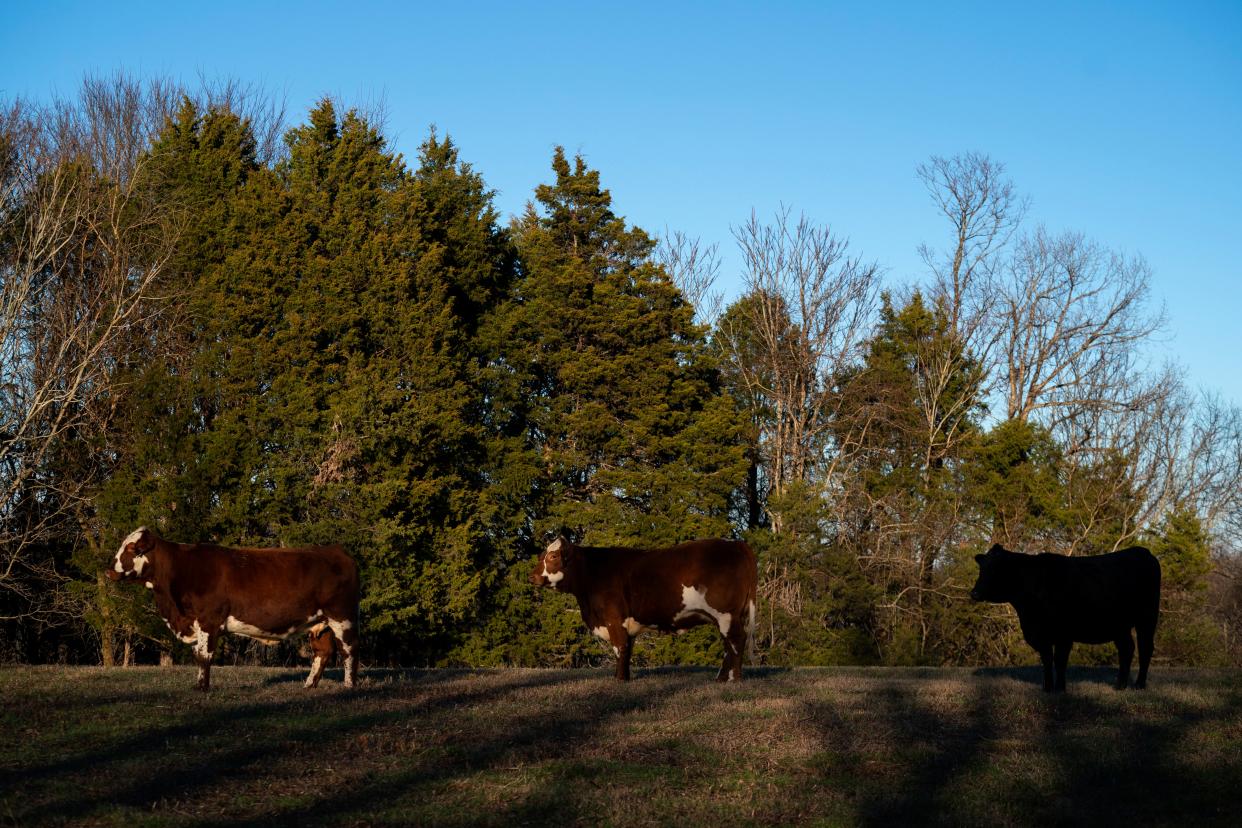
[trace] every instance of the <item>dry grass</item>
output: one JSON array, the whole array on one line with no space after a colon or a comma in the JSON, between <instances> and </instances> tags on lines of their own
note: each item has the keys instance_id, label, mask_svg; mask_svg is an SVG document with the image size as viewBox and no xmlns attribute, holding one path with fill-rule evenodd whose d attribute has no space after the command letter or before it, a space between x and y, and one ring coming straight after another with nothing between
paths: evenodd
<instances>
[{"instance_id":1,"label":"dry grass","mask_svg":"<svg viewBox=\"0 0 1242 828\"><path fill-rule=\"evenodd\" d=\"M1071 670L1070 694L1050 698L1038 690L1035 670L825 669L756 671L743 685L717 686L711 670L673 669L642 671L630 685L617 685L606 671L456 671L370 672L355 692L339 687L339 669L316 691L303 690L299 671L218 667L209 697L192 692L193 669L8 668L0 671L0 824L151 825L418 825L990 824L1239 824L1242 811L1242 677L1235 672L1157 671L1147 692L1115 692L1109 670Z\"/></svg>"}]
</instances>

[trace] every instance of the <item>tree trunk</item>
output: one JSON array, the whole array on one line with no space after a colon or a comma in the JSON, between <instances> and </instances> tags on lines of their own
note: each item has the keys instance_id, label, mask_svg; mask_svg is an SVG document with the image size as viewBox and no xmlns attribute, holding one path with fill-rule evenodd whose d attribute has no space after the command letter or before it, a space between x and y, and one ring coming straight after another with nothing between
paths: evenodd
<instances>
[{"instance_id":1,"label":"tree trunk","mask_svg":"<svg viewBox=\"0 0 1242 828\"><path fill-rule=\"evenodd\" d=\"M107 668L115 667L115 662L113 648L113 640L115 628L108 600L106 580L104 573L100 571L97 575L97 592L101 617L100 634L102 665Z\"/></svg>"}]
</instances>

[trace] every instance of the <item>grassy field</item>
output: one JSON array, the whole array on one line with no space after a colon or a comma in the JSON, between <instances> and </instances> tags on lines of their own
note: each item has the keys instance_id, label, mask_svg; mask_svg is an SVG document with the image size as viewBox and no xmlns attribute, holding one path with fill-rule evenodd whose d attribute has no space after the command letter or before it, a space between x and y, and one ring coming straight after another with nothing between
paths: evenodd
<instances>
[{"instance_id":1,"label":"grassy field","mask_svg":"<svg viewBox=\"0 0 1242 828\"><path fill-rule=\"evenodd\" d=\"M0 825L431 825L1002 824L1242 825L1242 674L1154 669L1148 692L1113 691L1111 670L1071 670L1069 694L1050 698L1038 690L1036 670L822 669L756 671L744 685L717 686L709 669L642 670L632 684L618 685L606 671L425 671L364 673L360 689L345 691L337 669L316 692L301 688L302 671L216 667L210 695L194 693L192 668L40 668L0 669Z\"/></svg>"}]
</instances>

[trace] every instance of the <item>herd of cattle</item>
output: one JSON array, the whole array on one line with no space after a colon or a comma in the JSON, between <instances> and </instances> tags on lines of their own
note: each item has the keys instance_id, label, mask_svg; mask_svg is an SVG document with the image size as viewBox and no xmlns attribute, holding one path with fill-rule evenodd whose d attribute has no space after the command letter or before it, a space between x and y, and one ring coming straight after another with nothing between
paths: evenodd
<instances>
[{"instance_id":1,"label":"herd of cattle","mask_svg":"<svg viewBox=\"0 0 1242 828\"><path fill-rule=\"evenodd\" d=\"M125 537L108 573L113 580L139 581L153 591L157 610L175 636L191 645L199 668L198 689L208 690L212 657L221 634L228 632L271 643L308 631L313 659L306 686L314 688L336 652L344 658L344 684L353 687L357 672L359 578L356 564L338 545L289 549L234 549L211 544L180 544L165 540L145 526ZM584 547L558 536L542 553L530 582L574 595L587 627L614 649L617 680L629 680L633 639L646 629L678 634L700 624L715 624L724 643L724 659L716 680L742 680L743 651L752 643L756 615L757 567L755 552L744 542L714 539L691 541L667 548ZM1065 690L1065 668L1073 643L1115 643L1119 654L1118 688L1127 687L1136 631L1140 667L1134 687L1145 688L1159 610L1160 566L1153 554L1141 547L1090 557L1013 553L997 545L976 558L980 576L970 594L973 600L1013 604L1025 639L1041 656L1045 691Z\"/></svg>"}]
</instances>

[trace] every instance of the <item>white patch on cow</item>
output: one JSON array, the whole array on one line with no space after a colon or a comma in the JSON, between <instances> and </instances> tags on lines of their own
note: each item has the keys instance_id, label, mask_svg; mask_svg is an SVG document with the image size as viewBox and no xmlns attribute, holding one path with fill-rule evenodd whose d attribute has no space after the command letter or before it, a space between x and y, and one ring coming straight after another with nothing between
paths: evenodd
<instances>
[{"instance_id":1,"label":"white patch on cow","mask_svg":"<svg viewBox=\"0 0 1242 828\"><path fill-rule=\"evenodd\" d=\"M645 626L632 617L628 617L623 621L623 625L629 635L636 636L647 629Z\"/></svg>"},{"instance_id":2,"label":"white patch on cow","mask_svg":"<svg viewBox=\"0 0 1242 828\"><path fill-rule=\"evenodd\" d=\"M592 630L593 634L606 642L611 643L609 632L607 626L599 626Z\"/></svg>"},{"instance_id":3,"label":"white patch on cow","mask_svg":"<svg viewBox=\"0 0 1242 828\"><path fill-rule=\"evenodd\" d=\"M674 618L674 622L697 614L708 617L716 621L722 635L727 635L731 625L731 614L719 612L708 604L706 597L706 591L701 591L692 586L683 586L683 607Z\"/></svg>"},{"instance_id":4,"label":"white patch on cow","mask_svg":"<svg viewBox=\"0 0 1242 828\"><path fill-rule=\"evenodd\" d=\"M329 620L325 623L332 631L344 652L348 653L350 649L346 643L344 637L344 632L352 627L352 622L348 620L337 621Z\"/></svg>"},{"instance_id":5,"label":"white patch on cow","mask_svg":"<svg viewBox=\"0 0 1242 828\"><path fill-rule=\"evenodd\" d=\"M563 539L558 537L547 546L546 552L555 552L560 550L563 546Z\"/></svg>"},{"instance_id":6,"label":"white patch on cow","mask_svg":"<svg viewBox=\"0 0 1242 828\"><path fill-rule=\"evenodd\" d=\"M115 556L115 560L114 567L116 572L123 574L127 572L121 562L121 556L125 551L127 546L138 541L146 530L146 526L142 526L130 533L122 542ZM136 574L141 574L141 566L147 562L146 556L137 556L134 560Z\"/></svg>"},{"instance_id":7,"label":"white patch on cow","mask_svg":"<svg viewBox=\"0 0 1242 828\"><path fill-rule=\"evenodd\" d=\"M310 673L305 682L305 687L309 688L314 684L317 674L320 669L322 661L322 657L315 656L312 663Z\"/></svg>"},{"instance_id":8,"label":"white patch on cow","mask_svg":"<svg viewBox=\"0 0 1242 828\"><path fill-rule=\"evenodd\" d=\"M118 554L122 551L131 543L137 542L147 530L146 526L142 526L129 534L122 542Z\"/></svg>"},{"instance_id":9,"label":"white patch on cow","mask_svg":"<svg viewBox=\"0 0 1242 828\"><path fill-rule=\"evenodd\" d=\"M563 579L564 575L563 571L555 573L551 573L547 570L546 563L541 575L555 588L559 581Z\"/></svg>"},{"instance_id":10,"label":"white patch on cow","mask_svg":"<svg viewBox=\"0 0 1242 828\"><path fill-rule=\"evenodd\" d=\"M145 581L145 587L149 589L153 589L154 587L153 582L149 581Z\"/></svg>"},{"instance_id":11,"label":"white patch on cow","mask_svg":"<svg viewBox=\"0 0 1242 828\"><path fill-rule=\"evenodd\" d=\"M615 646L611 649L613 649L614 655L615 656L619 657L619 652L620 652L618 647Z\"/></svg>"},{"instance_id":12,"label":"white patch on cow","mask_svg":"<svg viewBox=\"0 0 1242 828\"><path fill-rule=\"evenodd\" d=\"M729 671L727 680L731 682L736 680L735 671L731 668Z\"/></svg>"},{"instance_id":13,"label":"white patch on cow","mask_svg":"<svg viewBox=\"0 0 1242 828\"><path fill-rule=\"evenodd\" d=\"M209 648L209 634L202 629L198 621L194 619L190 634L184 634L174 631L178 638L187 644L191 644L196 657L200 659L210 659L212 654Z\"/></svg>"},{"instance_id":14,"label":"white patch on cow","mask_svg":"<svg viewBox=\"0 0 1242 828\"><path fill-rule=\"evenodd\" d=\"M229 614L222 628L231 633L241 635L269 644L275 643L285 637L279 633L266 631L253 625L240 620Z\"/></svg>"}]
</instances>

